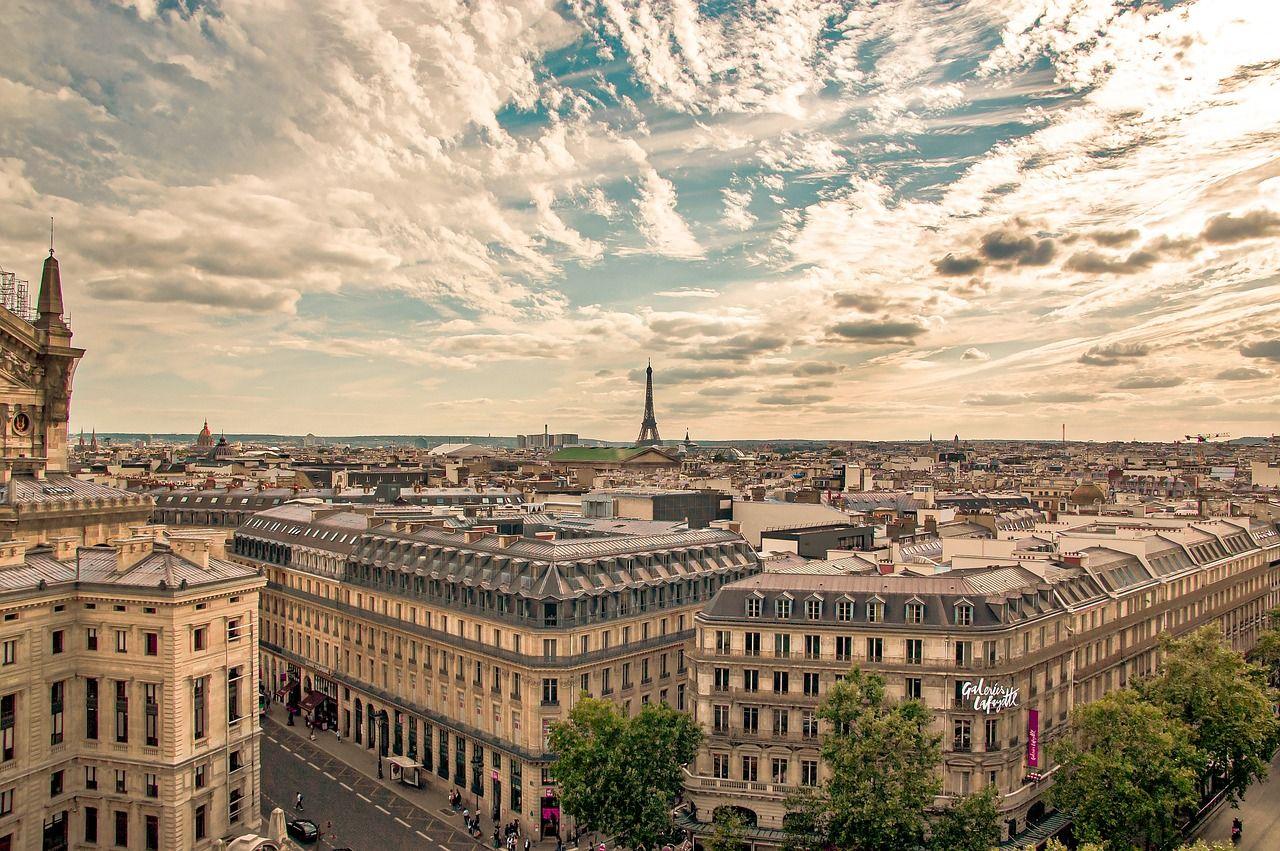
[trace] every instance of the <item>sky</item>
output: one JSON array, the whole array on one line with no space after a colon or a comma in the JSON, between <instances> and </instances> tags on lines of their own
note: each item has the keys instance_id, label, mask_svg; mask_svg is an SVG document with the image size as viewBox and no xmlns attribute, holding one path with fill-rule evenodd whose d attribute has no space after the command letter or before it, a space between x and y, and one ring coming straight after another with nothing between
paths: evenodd
<instances>
[{"instance_id":1,"label":"sky","mask_svg":"<svg viewBox=\"0 0 1280 851\"><path fill-rule=\"evenodd\" d=\"M7 0L0 30L0 266L38 282L51 215L76 345L88 349L76 376L72 430L195 432L206 417L214 431L335 435L566 432L624 441L639 433L645 361L653 360L658 427L666 440L755 438L916 439L939 435L1074 439L1174 439L1189 431L1268 436L1280 427L1280 5L1271 0L958 0L870 2L831 0L508 0Z\"/></svg>"}]
</instances>

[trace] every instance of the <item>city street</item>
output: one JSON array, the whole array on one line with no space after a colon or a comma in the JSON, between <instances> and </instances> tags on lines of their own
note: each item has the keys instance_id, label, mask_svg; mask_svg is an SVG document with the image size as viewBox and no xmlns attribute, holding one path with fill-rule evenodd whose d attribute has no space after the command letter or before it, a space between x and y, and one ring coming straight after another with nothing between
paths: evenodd
<instances>
[{"instance_id":1,"label":"city street","mask_svg":"<svg viewBox=\"0 0 1280 851\"><path fill-rule=\"evenodd\" d=\"M1223 807L1209 819L1197 835L1209 841L1229 840L1232 818L1239 817L1243 822L1243 833L1240 851L1272 851L1280 846L1280 753L1272 761L1269 780L1252 788L1238 809Z\"/></svg>"},{"instance_id":2,"label":"city street","mask_svg":"<svg viewBox=\"0 0 1280 851\"><path fill-rule=\"evenodd\" d=\"M289 819L300 816L314 820L325 834L315 848L328 849L348 847L358 851L391 851L395 849L427 849L433 851L467 851L487 847L468 838L460 829L461 817L444 807L435 818L374 779L367 777L304 739L282 731L273 723L266 723L262 743L262 782L264 815L278 805ZM298 814L292 805L298 791L304 795L304 811ZM488 832L493 828L486 818L484 825Z\"/></svg>"}]
</instances>

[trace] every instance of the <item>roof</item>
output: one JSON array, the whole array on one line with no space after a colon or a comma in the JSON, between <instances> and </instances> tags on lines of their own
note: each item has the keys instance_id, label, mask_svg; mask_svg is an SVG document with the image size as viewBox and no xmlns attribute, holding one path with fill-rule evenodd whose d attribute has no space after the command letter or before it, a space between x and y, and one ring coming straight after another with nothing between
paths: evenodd
<instances>
[{"instance_id":1,"label":"roof","mask_svg":"<svg viewBox=\"0 0 1280 851\"><path fill-rule=\"evenodd\" d=\"M608 462L620 463L631 460L647 453L653 452L674 461L674 456L663 448L655 446L645 447L636 447L566 447L552 454L549 459L554 462L564 462L577 461L603 463Z\"/></svg>"},{"instance_id":2,"label":"roof","mask_svg":"<svg viewBox=\"0 0 1280 851\"><path fill-rule=\"evenodd\" d=\"M13 476L12 485L15 489L15 502L20 505L35 504L55 506L61 504L70 506L83 501L105 500L142 505L150 502L146 496L89 481L82 480L69 475L52 474L40 479L29 476ZM0 503L7 500L6 488L0 488Z\"/></svg>"},{"instance_id":3,"label":"roof","mask_svg":"<svg viewBox=\"0 0 1280 851\"><path fill-rule=\"evenodd\" d=\"M196 587L234 579L248 579L258 576L257 570L234 562L211 557L207 568L173 553L161 543L155 550L121 573L116 573L117 551L109 546L81 547L74 558L64 562L55 559L52 550L45 548L29 550L22 565L0 569L0 591L14 591L34 588L42 581L47 584L72 582L150 588Z\"/></svg>"}]
</instances>

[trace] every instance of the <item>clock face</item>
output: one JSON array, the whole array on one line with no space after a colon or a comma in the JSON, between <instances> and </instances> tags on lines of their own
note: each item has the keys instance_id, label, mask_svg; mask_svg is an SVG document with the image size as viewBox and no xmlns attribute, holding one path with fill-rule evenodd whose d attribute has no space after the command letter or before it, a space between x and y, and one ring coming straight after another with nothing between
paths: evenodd
<instances>
[{"instance_id":1,"label":"clock face","mask_svg":"<svg viewBox=\"0 0 1280 851\"><path fill-rule=\"evenodd\" d=\"M17 413L13 419L12 424L13 431L17 434L24 435L30 432L31 426L31 421L29 416L25 413Z\"/></svg>"}]
</instances>

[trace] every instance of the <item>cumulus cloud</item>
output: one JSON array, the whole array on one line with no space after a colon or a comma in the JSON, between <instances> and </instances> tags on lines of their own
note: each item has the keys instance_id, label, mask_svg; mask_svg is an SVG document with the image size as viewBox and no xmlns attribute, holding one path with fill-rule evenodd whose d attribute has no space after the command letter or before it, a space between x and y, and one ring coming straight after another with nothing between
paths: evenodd
<instances>
[{"instance_id":1,"label":"cumulus cloud","mask_svg":"<svg viewBox=\"0 0 1280 851\"><path fill-rule=\"evenodd\" d=\"M693 258L702 256L703 251L686 222L676 210L676 192L672 183L659 175L656 170L649 169L644 176L636 202L638 219L637 224L651 251L655 253L675 257Z\"/></svg>"},{"instance_id":2,"label":"cumulus cloud","mask_svg":"<svg viewBox=\"0 0 1280 851\"><path fill-rule=\"evenodd\" d=\"M1280 363L1280 339L1252 341L1241 346L1240 353L1246 357L1264 359Z\"/></svg>"},{"instance_id":3,"label":"cumulus cloud","mask_svg":"<svg viewBox=\"0 0 1280 851\"><path fill-rule=\"evenodd\" d=\"M963 352L960 360L971 361L985 362L990 360L990 355L984 351L975 347L970 347Z\"/></svg>"},{"instance_id":4,"label":"cumulus cloud","mask_svg":"<svg viewBox=\"0 0 1280 851\"><path fill-rule=\"evenodd\" d=\"M1146 375L1136 375L1121 381L1116 385L1118 389L1146 389L1169 388L1179 386L1185 382L1184 378L1178 376Z\"/></svg>"},{"instance_id":5,"label":"cumulus cloud","mask_svg":"<svg viewBox=\"0 0 1280 851\"><path fill-rule=\"evenodd\" d=\"M751 213L748 208L751 201L751 192L737 191L731 188L726 188L722 190L723 206L723 212L721 220L725 227L737 231L745 231L750 229L756 220L756 216Z\"/></svg>"},{"instance_id":6,"label":"cumulus cloud","mask_svg":"<svg viewBox=\"0 0 1280 851\"><path fill-rule=\"evenodd\" d=\"M939 274L946 276L965 276L970 275L982 268L983 263L980 258L972 256L959 256L950 253L932 263Z\"/></svg>"},{"instance_id":7,"label":"cumulus cloud","mask_svg":"<svg viewBox=\"0 0 1280 851\"><path fill-rule=\"evenodd\" d=\"M1249 381L1272 377L1272 373L1268 371L1251 367L1235 367L1223 370L1217 373L1214 377L1220 380L1235 381Z\"/></svg>"},{"instance_id":8,"label":"cumulus cloud","mask_svg":"<svg viewBox=\"0 0 1280 851\"><path fill-rule=\"evenodd\" d=\"M1209 218L1200 236L1207 242L1218 244L1226 244L1270 236L1280 235L1280 214L1270 210L1261 208L1236 216L1226 212Z\"/></svg>"},{"instance_id":9,"label":"cumulus cloud","mask_svg":"<svg viewBox=\"0 0 1280 851\"><path fill-rule=\"evenodd\" d=\"M1147 356L1151 351L1151 347L1144 343L1130 343L1117 342L1093 346L1079 357L1079 363L1096 366L1114 366L1126 361L1130 361Z\"/></svg>"},{"instance_id":10,"label":"cumulus cloud","mask_svg":"<svg viewBox=\"0 0 1280 851\"><path fill-rule=\"evenodd\" d=\"M1040 266L1047 265L1057 253L1053 239L1039 238L1011 229L1003 229L986 233L982 238L980 246L980 253L989 260L1000 262L1012 262L1022 266Z\"/></svg>"},{"instance_id":11,"label":"cumulus cloud","mask_svg":"<svg viewBox=\"0 0 1280 851\"><path fill-rule=\"evenodd\" d=\"M838 339L875 344L896 344L909 345L927 329L919 321L884 318L875 320L853 320L835 323L828 330L830 335Z\"/></svg>"}]
</instances>

